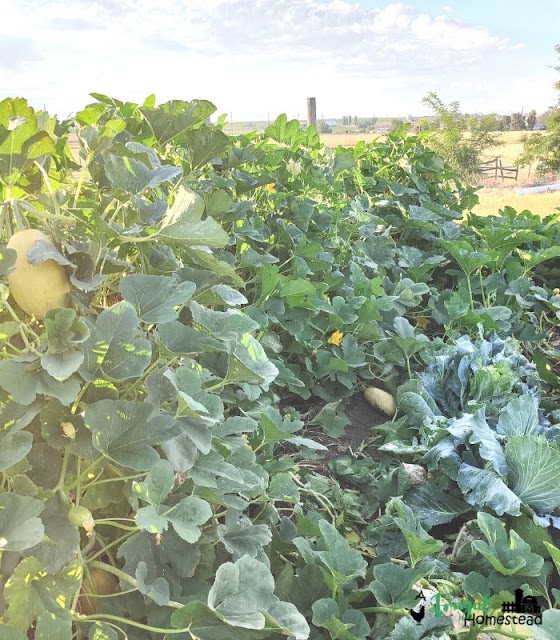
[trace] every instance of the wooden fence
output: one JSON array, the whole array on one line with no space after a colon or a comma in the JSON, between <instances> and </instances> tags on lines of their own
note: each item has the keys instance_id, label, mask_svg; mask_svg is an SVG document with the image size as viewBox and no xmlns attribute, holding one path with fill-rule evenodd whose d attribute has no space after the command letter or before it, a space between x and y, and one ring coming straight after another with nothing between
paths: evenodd
<instances>
[{"instance_id":1,"label":"wooden fence","mask_svg":"<svg viewBox=\"0 0 560 640\"><path fill-rule=\"evenodd\" d=\"M480 174L484 177L494 177L494 179L513 179L517 181L518 178L519 166L507 167L503 166L501 159L497 157L492 160L481 164L479 167Z\"/></svg>"}]
</instances>

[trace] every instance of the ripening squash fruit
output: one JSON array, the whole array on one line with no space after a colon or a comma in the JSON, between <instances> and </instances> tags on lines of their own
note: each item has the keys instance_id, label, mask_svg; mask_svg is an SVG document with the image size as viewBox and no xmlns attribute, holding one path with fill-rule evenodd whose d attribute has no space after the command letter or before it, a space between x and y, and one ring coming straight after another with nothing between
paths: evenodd
<instances>
[{"instance_id":1,"label":"ripening squash fruit","mask_svg":"<svg viewBox=\"0 0 560 640\"><path fill-rule=\"evenodd\" d=\"M89 578L85 576L82 585L82 592L79 601L79 610L82 615L94 615L97 611L97 605L98 599L92 595L108 595L116 593L118 585L118 580L114 575L100 569L94 568L89 573Z\"/></svg>"},{"instance_id":2,"label":"ripening squash fruit","mask_svg":"<svg viewBox=\"0 0 560 640\"><path fill-rule=\"evenodd\" d=\"M393 396L384 390L375 387L365 388L364 396L369 403L374 407L379 409L387 415L392 416L395 414L396 406Z\"/></svg>"},{"instance_id":3,"label":"ripening squash fruit","mask_svg":"<svg viewBox=\"0 0 560 640\"><path fill-rule=\"evenodd\" d=\"M47 311L53 308L64 307L68 305L68 295L70 291L70 283L64 268L54 260L50 259L36 265L29 263L27 259L27 254L37 240L41 240L50 243L49 237L37 230L29 229L15 233L8 242L7 247L18 252L14 270L7 276L11 295L20 308L29 315L33 315L37 319L43 319Z\"/></svg>"}]
</instances>

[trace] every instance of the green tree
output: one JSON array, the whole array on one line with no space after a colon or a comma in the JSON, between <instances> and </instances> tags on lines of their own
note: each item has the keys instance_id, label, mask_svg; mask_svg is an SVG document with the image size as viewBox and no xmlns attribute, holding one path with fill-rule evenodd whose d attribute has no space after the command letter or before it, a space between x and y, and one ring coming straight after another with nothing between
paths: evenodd
<instances>
[{"instance_id":1,"label":"green tree","mask_svg":"<svg viewBox=\"0 0 560 640\"><path fill-rule=\"evenodd\" d=\"M525 130L526 124L524 116L521 113L517 112L512 114L511 119L511 130L518 131Z\"/></svg>"},{"instance_id":2,"label":"green tree","mask_svg":"<svg viewBox=\"0 0 560 640\"><path fill-rule=\"evenodd\" d=\"M404 120L400 118L393 118L390 123L390 130L392 131L398 129L404 122Z\"/></svg>"},{"instance_id":3,"label":"green tree","mask_svg":"<svg viewBox=\"0 0 560 640\"><path fill-rule=\"evenodd\" d=\"M501 129L507 131L511 130L511 116L509 115L504 115L501 120Z\"/></svg>"},{"instance_id":4,"label":"green tree","mask_svg":"<svg viewBox=\"0 0 560 640\"><path fill-rule=\"evenodd\" d=\"M430 92L422 101L432 110L437 118L439 126L434 130L430 137L431 146L446 160L465 181L472 182L481 174L479 169L484 151L491 147L499 145L498 135L495 131L496 127L495 117L485 117L467 116L461 113L458 102L453 102L446 106L435 92Z\"/></svg>"},{"instance_id":5,"label":"green tree","mask_svg":"<svg viewBox=\"0 0 560 640\"><path fill-rule=\"evenodd\" d=\"M546 133L533 135L528 138L524 145L523 152L517 161L522 165L526 165L535 162L537 173L541 175L548 173L555 173L560 171L560 80L554 83L555 88L559 93L557 103L551 110L547 120L547 129ZM560 45L556 45L555 50L560 57ZM553 67L560 72L560 65Z\"/></svg>"},{"instance_id":6,"label":"green tree","mask_svg":"<svg viewBox=\"0 0 560 640\"><path fill-rule=\"evenodd\" d=\"M536 110L532 109L527 116L526 120L527 124L527 128L532 131L536 124L537 118Z\"/></svg>"}]
</instances>

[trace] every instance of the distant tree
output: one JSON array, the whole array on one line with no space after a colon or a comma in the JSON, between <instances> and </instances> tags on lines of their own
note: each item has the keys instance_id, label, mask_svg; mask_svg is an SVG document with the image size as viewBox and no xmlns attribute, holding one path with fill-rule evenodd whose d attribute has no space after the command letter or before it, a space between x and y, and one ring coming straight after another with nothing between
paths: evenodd
<instances>
[{"instance_id":1,"label":"distant tree","mask_svg":"<svg viewBox=\"0 0 560 640\"><path fill-rule=\"evenodd\" d=\"M511 119L511 125L510 129L514 131L520 131L526 129L526 124L524 116L521 113L517 112L512 114Z\"/></svg>"},{"instance_id":2,"label":"distant tree","mask_svg":"<svg viewBox=\"0 0 560 640\"><path fill-rule=\"evenodd\" d=\"M536 162L537 166L537 172L542 175L547 173L560 172L560 80L554 83L555 89L559 92L556 105L551 109L547 119L547 131L546 133L529 136L524 145L523 152L518 160L520 164L524 165ZM560 57L560 45L556 45L555 50ZM560 65L555 67L556 71L560 72Z\"/></svg>"},{"instance_id":3,"label":"distant tree","mask_svg":"<svg viewBox=\"0 0 560 640\"><path fill-rule=\"evenodd\" d=\"M545 129L548 128L548 123L550 118L554 113L555 109L548 109L542 113L537 115L537 124L542 125Z\"/></svg>"},{"instance_id":4,"label":"distant tree","mask_svg":"<svg viewBox=\"0 0 560 640\"><path fill-rule=\"evenodd\" d=\"M501 121L501 129L504 130L510 130L511 126L511 116L509 115L503 115Z\"/></svg>"},{"instance_id":5,"label":"distant tree","mask_svg":"<svg viewBox=\"0 0 560 640\"><path fill-rule=\"evenodd\" d=\"M402 125L404 124L404 120L400 118L393 118L390 123L390 130L392 131L397 129Z\"/></svg>"},{"instance_id":6,"label":"distant tree","mask_svg":"<svg viewBox=\"0 0 560 640\"><path fill-rule=\"evenodd\" d=\"M421 131L430 131L435 129L439 127L439 123L437 119L431 118L433 119L427 118L420 118L418 121L418 126Z\"/></svg>"},{"instance_id":7,"label":"distant tree","mask_svg":"<svg viewBox=\"0 0 560 640\"><path fill-rule=\"evenodd\" d=\"M318 129L319 133L324 133L322 134L328 133L332 133L332 129L324 120L320 120L318 124Z\"/></svg>"},{"instance_id":8,"label":"distant tree","mask_svg":"<svg viewBox=\"0 0 560 640\"><path fill-rule=\"evenodd\" d=\"M434 113L437 118L439 125L433 132L430 139L430 143L434 148L455 170L465 181L472 182L480 175L479 167L481 163L483 152L489 148L500 144L495 133L495 123L493 119L473 117L464 115L460 111L458 102L453 102L446 106L435 92L431 92L422 100Z\"/></svg>"},{"instance_id":9,"label":"distant tree","mask_svg":"<svg viewBox=\"0 0 560 640\"><path fill-rule=\"evenodd\" d=\"M533 130L536 124L537 118L536 110L532 109L528 114L526 118L526 122L528 130Z\"/></svg>"}]
</instances>

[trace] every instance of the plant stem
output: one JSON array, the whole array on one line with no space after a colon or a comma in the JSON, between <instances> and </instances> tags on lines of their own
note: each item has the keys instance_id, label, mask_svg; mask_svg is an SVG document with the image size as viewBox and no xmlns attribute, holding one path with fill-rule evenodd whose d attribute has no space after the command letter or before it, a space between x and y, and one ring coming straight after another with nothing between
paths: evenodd
<instances>
[{"instance_id":1,"label":"plant stem","mask_svg":"<svg viewBox=\"0 0 560 640\"><path fill-rule=\"evenodd\" d=\"M395 608L379 606L372 606L374 607L358 608L357 610L363 613L382 613L397 614L402 616L409 614L409 610L402 608Z\"/></svg>"},{"instance_id":2,"label":"plant stem","mask_svg":"<svg viewBox=\"0 0 560 640\"><path fill-rule=\"evenodd\" d=\"M484 290L484 286L482 274L482 270L480 268L478 272L480 282L481 294L483 302L484 307L488 307L488 301Z\"/></svg>"},{"instance_id":3,"label":"plant stem","mask_svg":"<svg viewBox=\"0 0 560 640\"><path fill-rule=\"evenodd\" d=\"M114 521L113 519L108 518L101 520L95 520L95 524L101 524L123 530L125 531L136 532L140 530L138 527L131 527L126 525L122 525Z\"/></svg>"},{"instance_id":4,"label":"plant stem","mask_svg":"<svg viewBox=\"0 0 560 640\"><path fill-rule=\"evenodd\" d=\"M117 538L108 544L104 546L92 556L86 560L87 562L91 562L102 556L107 553L109 549L123 542L137 532L128 532Z\"/></svg>"},{"instance_id":5,"label":"plant stem","mask_svg":"<svg viewBox=\"0 0 560 640\"><path fill-rule=\"evenodd\" d=\"M111 620L147 631L154 633L173 635L188 633L191 638L194 638L188 628L180 629L172 629L155 627L137 622L132 620L109 614L94 614L96 615L84 616L75 616L74 619L79 622L80 621Z\"/></svg>"},{"instance_id":6,"label":"plant stem","mask_svg":"<svg viewBox=\"0 0 560 640\"><path fill-rule=\"evenodd\" d=\"M62 465L58 481L56 485L53 490L55 492L63 492L64 488L64 483L67 467L69 456L69 452L68 448L65 448L63 458Z\"/></svg>"},{"instance_id":7,"label":"plant stem","mask_svg":"<svg viewBox=\"0 0 560 640\"><path fill-rule=\"evenodd\" d=\"M80 474L79 478L70 485L67 489L69 491L74 488L78 486L81 481L82 477L87 477L91 472L100 462L106 460L102 455L92 463Z\"/></svg>"},{"instance_id":8,"label":"plant stem","mask_svg":"<svg viewBox=\"0 0 560 640\"><path fill-rule=\"evenodd\" d=\"M96 568L112 574L121 580L138 589L138 584L135 579L123 571L117 568L102 562L96 561L91 561L87 564L92 568ZM174 601L170 601L167 606L177 609L181 608L186 605Z\"/></svg>"},{"instance_id":9,"label":"plant stem","mask_svg":"<svg viewBox=\"0 0 560 640\"><path fill-rule=\"evenodd\" d=\"M95 485L96 486L101 484L114 482L134 480L135 479L147 477L147 473L143 473L139 474L128 476L109 478L102 480L95 480L83 486L82 489L85 490L91 486Z\"/></svg>"},{"instance_id":10,"label":"plant stem","mask_svg":"<svg viewBox=\"0 0 560 640\"><path fill-rule=\"evenodd\" d=\"M81 389L72 406L70 413L73 415L75 415L77 409L82 398L89 387L90 383L91 382L86 382Z\"/></svg>"},{"instance_id":11,"label":"plant stem","mask_svg":"<svg viewBox=\"0 0 560 640\"><path fill-rule=\"evenodd\" d=\"M474 311L474 302L472 288L470 277L471 276L467 275L467 284L470 300L470 305L471 311Z\"/></svg>"}]
</instances>

